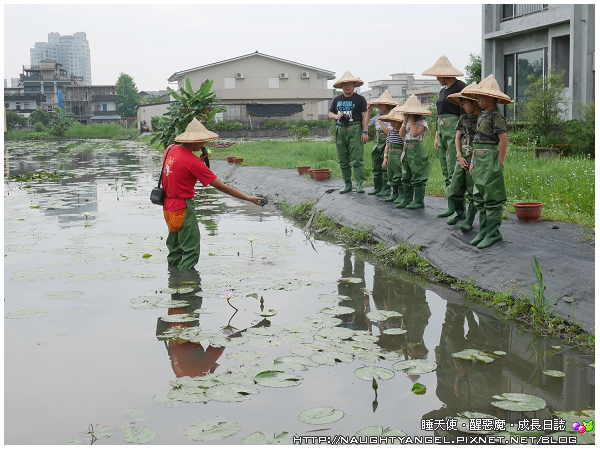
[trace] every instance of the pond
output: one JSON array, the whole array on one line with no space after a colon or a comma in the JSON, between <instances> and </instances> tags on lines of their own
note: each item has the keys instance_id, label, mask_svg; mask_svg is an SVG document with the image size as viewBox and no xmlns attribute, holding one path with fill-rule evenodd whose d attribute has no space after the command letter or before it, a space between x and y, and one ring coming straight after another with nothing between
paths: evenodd
<instances>
[{"instance_id":1,"label":"pond","mask_svg":"<svg viewBox=\"0 0 600 450\"><path fill-rule=\"evenodd\" d=\"M82 140L53 142L6 142L5 175L21 177L4 182L4 258L5 444L171 444L310 443L353 442L374 435L403 437L406 443L425 438L446 442L476 438L529 439L521 434L566 441L594 442L593 430L573 431L573 422L589 424L594 420L595 371L593 358L507 323L482 307L466 303L457 292L378 263L363 250L313 237L279 214L271 204L263 208L228 197L211 188L197 188L196 204L203 238L198 274L169 272L166 263L166 229L160 208L147 199L160 169L160 157L142 143L130 141Z\"/></svg>"}]
</instances>

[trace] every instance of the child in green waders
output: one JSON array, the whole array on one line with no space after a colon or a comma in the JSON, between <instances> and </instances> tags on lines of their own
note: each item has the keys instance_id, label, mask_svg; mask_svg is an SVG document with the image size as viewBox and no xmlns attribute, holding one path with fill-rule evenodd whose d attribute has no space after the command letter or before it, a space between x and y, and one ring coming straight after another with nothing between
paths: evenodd
<instances>
[{"instance_id":1,"label":"child in green waders","mask_svg":"<svg viewBox=\"0 0 600 450\"><path fill-rule=\"evenodd\" d=\"M400 136L404 138L404 151L401 156L402 164L402 182L404 189L404 197L401 203L397 204L397 208L415 209L424 208L424 204L425 190L431 168L427 154L422 144L423 137L428 128L427 123L422 117L424 115L431 115L430 111L423 107L417 97L413 94L399 109L404 115L404 121L400 130Z\"/></svg>"},{"instance_id":2,"label":"child in green waders","mask_svg":"<svg viewBox=\"0 0 600 450\"><path fill-rule=\"evenodd\" d=\"M393 128L387 133L386 143L384 151L383 167L388 171L388 182L392 189L392 195L383 201L390 202L394 201L400 203L403 199L404 189L402 183L402 172L401 155L403 151L404 141L400 134L400 130L403 119L403 114L399 111L399 107L395 107L390 113L382 118L390 123Z\"/></svg>"},{"instance_id":3,"label":"child in green waders","mask_svg":"<svg viewBox=\"0 0 600 450\"><path fill-rule=\"evenodd\" d=\"M381 117L390 113L391 109L400 105L394 101L388 91L384 91L382 95L375 101L368 104L367 109L367 113L370 118L372 108L375 107L380 110L380 114L371 118L367 126L374 126L376 131L375 140L371 156L372 158L372 170L374 186L374 190L368 193L368 195L386 196L390 195L390 187L388 184L388 170L382 167L387 134L392 127L390 123L382 121Z\"/></svg>"},{"instance_id":4,"label":"child in green waders","mask_svg":"<svg viewBox=\"0 0 600 450\"><path fill-rule=\"evenodd\" d=\"M461 92L449 95L447 100L461 107L467 112L460 117L456 127L455 147L457 160L453 172L451 184L446 190L446 197L455 204L455 212L445 221L449 225L454 225L459 221L465 219L458 227L464 232L471 231L477 209L473 202L473 179L469 172L469 162L473 153L472 143L476 132L477 120L482 111L477 101L466 97L463 93L468 92L469 88L475 88L477 84L473 83ZM469 212L465 214L465 192L469 203Z\"/></svg>"},{"instance_id":5,"label":"child in green waders","mask_svg":"<svg viewBox=\"0 0 600 450\"><path fill-rule=\"evenodd\" d=\"M506 120L497 107L497 103L507 104L512 102L509 96L500 91L499 85L491 74L474 88L470 89L466 96L477 99L482 111L477 124L476 134L473 141L474 154L471 159L470 170L474 184L473 194L474 202L480 214L479 227L479 233L470 243L480 249L486 248L503 239L499 229L501 225L503 208L507 198L503 172L508 143Z\"/></svg>"}]
</instances>

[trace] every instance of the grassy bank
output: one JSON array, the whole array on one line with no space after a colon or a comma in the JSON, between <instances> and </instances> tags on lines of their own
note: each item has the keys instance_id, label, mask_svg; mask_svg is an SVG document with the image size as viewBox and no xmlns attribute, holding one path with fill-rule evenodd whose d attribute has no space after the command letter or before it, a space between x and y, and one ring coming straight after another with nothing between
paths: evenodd
<instances>
[{"instance_id":1,"label":"grassy bank","mask_svg":"<svg viewBox=\"0 0 600 450\"><path fill-rule=\"evenodd\" d=\"M137 129L126 129L122 126L118 124L103 124L85 125L78 123L67 130L64 138L71 139L92 139L96 138L111 139L131 139L136 137L139 133ZM8 131L8 140L19 140L52 139L57 139L57 137L49 132L39 132L23 130L17 131Z\"/></svg>"},{"instance_id":2,"label":"grassy bank","mask_svg":"<svg viewBox=\"0 0 600 450\"><path fill-rule=\"evenodd\" d=\"M547 308L539 308L540 302L526 297L518 292L508 289L497 292L487 291L477 287L474 279L456 279L430 265L427 260L418 255L419 246L404 243L390 247L373 240L371 230L367 228L355 229L340 225L336 222L312 210L313 203L309 202L297 205L289 205L285 203L279 205L286 216L291 217L303 223L310 221L311 232L335 237L345 242L362 247L369 252L380 262L392 267L404 269L422 276L431 281L448 285L454 290L462 293L468 300L484 305L497 311L504 317L527 326L528 330L559 339L568 345L577 347L586 352L595 352L595 336L586 332L576 323L570 323L550 314Z\"/></svg>"}]
</instances>

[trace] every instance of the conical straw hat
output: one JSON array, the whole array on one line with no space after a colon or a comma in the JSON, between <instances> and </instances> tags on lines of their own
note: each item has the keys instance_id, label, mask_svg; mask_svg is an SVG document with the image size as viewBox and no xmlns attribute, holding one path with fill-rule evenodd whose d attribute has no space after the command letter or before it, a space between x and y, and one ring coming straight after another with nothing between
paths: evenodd
<instances>
[{"instance_id":1,"label":"conical straw hat","mask_svg":"<svg viewBox=\"0 0 600 450\"><path fill-rule=\"evenodd\" d=\"M431 111L423 107L421 103L417 97L413 93L406 101L402 106L398 107L400 111L406 114L425 115L431 115Z\"/></svg>"},{"instance_id":2,"label":"conical straw hat","mask_svg":"<svg viewBox=\"0 0 600 450\"><path fill-rule=\"evenodd\" d=\"M501 92L498 84L493 75L490 75L483 80L474 88L470 88L467 92L463 89L462 93L466 96L473 99L477 99L477 95L482 95L491 97L496 98L498 103L507 104L512 103L512 99L507 95Z\"/></svg>"},{"instance_id":3,"label":"conical straw hat","mask_svg":"<svg viewBox=\"0 0 600 450\"><path fill-rule=\"evenodd\" d=\"M456 93L448 95L447 99L452 103L458 106L462 106L461 103L460 99L463 98L470 100L475 100L475 99L466 95L471 90L477 87L477 83L474 82L470 84L471 85L465 87L460 93Z\"/></svg>"},{"instance_id":4,"label":"conical straw hat","mask_svg":"<svg viewBox=\"0 0 600 450\"><path fill-rule=\"evenodd\" d=\"M430 68L423 72L422 75L440 77L459 77L464 75L462 72L452 66L450 62L446 56L442 55L436 62L433 67Z\"/></svg>"},{"instance_id":5,"label":"conical straw hat","mask_svg":"<svg viewBox=\"0 0 600 450\"><path fill-rule=\"evenodd\" d=\"M219 137L217 134L207 130L201 122L194 118L188 125L185 132L179 135L175 138L175 142L188 143L203 142L218 139Z\"/></svg>"},{"instance_id":6,"label":"conical straw hat","mask_svg":"<svg viewBox=\"0 0 600 450\"><path fill-rule=\"evenodd\" d=\"M394 100L393 99L387 90L382 93L382 94L377 100L373 101L370 102L371 105L377 107L381 105L399 106L399 103Z\"/></svg>"},{"instance_id":7,"label":"conical straw hat","mask_svg":"<svg viewBox=\"0 0 600 450\"><path fill-rule=\"evenodd\" d=\"M363 81L359 79L354 77L349 71L346 71L344 75L337 81L333 84L334 89L335 88L340 88L342 83L347 82L353 82L355 85L355 87L361 86L365 83Z\"/></svg>"},{"instance_id":8,"label":"conical straw hat","mask_svg":"<svg viewBox=\"0 0 600 450\"><path fill-rule=\"evenodd\" d=\"M400 106L393 108L387 115L383 115L379 117L380 120L385 121L394 121L403 122L404 120L404 116L400 110Z\"/></svg>"}]
</instances>

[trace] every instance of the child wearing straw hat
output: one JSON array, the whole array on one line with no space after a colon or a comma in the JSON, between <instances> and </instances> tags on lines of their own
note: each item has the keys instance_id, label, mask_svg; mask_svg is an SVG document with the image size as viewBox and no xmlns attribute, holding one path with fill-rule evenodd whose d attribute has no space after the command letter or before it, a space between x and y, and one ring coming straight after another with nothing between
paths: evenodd
<instances>
[{"instance_id":1,"label":"child wearing straw hat","mask_svg":"<svg viewBox=\"0 0 600 450\"><path fill-rule=\"evenodd\" d=\"M398 110L404 114L404 121L400 130L400 136L404 138L404 151L401 156L402 164L402 182L404 189L404 196L402 202L395 207L399 208L414 209L424 208L425 187L430 173L431 166L426 152L422 144L424 134L428 128L427 123L422 116L432 114L429 110L423 107L417 97L413 94Z\"/></svg>"},{"instance_id":2,"label":"child wearing straw hat","mask_svg":"<svg viewBox=\"0 0 600 450\"><path fill-rule=\"evenodd\" d=\"M436 134L434 146L438 154L446 187L450 185L455 164L454 141L456 133L456 125L459 118L464 112L461 107L454 104L448 101L447 97L452 94L461 92L466 87L466 83L456 78L465 75L460 71L453 67L447 57L442 55L433 66L422 73L425 76L435 76L442 86L436 103L438 118L436 126ZM454 212L454 204L448 198L448 209L438 215L439 218L451 216Z\"/></svg>"},{"instance_id":3,"label":"child wearing straw hat","mask_svg":"<svg viewBox=\"0 0 600 450\"><path fill-rule=\"evenodd\" d=\"M355 77L347 70L342 78L333 83L334 88L342 88L343 94L338 96L333 99L328 115L329 119L336 121L336 128L335 139L340 167L345 186L339 193L344 194L352 190L352 171L353 169L357 193L364 193L363 185L364 177L364 163L363 159L364 147L368 140L368 125L367 103L364 97L354 92L355 88L365 84L362 80Z\"/></svg>"},{"instance_id":4,"label":"child wearing straw hat","mask_svg":"<svg viewBox=\"0 0 600 450\"><path fill-rule=\"evenodd\" d=\"M389 114L382 117L382 120L388 120L393 128L388 132L384 152L383 163L383 167L387 169L389 184L392 189L392 196L383 201L389 202L394 201L398 203L403 200L404 188L402 184L402 164L401 155L403 151L404 143L404 139L400 135L400 129L404 119L402 113L398 110L399 106L392 110Z\"/></svg>"},{"instance_id":5,"label":"child wearing straw hat","mask_svg":"<svg viewBox=\"0 0 600 450\"><path fill-rule=\"evenodd\" d=\"M374 190L367 194L372 195L385 196L390 195L390 187L388 184L388 170L382 167L383 161L383 155L386 144L387 135L391 128L390 124L382 121L381 117L388 114L393 107L400 106L397 102L393 100L388 91L384 91L378 99L369 103L367 107L367 114L370 118L372 108L376 107L380 110L380 114L371 118L367 126L374 126L376 131L375 140L372 152L372 169L374 186Z\"/></svg>"},{"instance_id":6,"label":"child wearing straw hat","mask_svg":"<svg viewBox=\"0 0 600 450\"><path fill-rule=\"evenodd\" d=\"M448 95L448 101L461 106L467 112L459 118L456 128L455 146L457 159L455 165L450 186L446 190L446 196L455 204L455 212L445 221L449 225L454 225L460 220L466 219L458 227L465 232L470 231L477 211L476 207L473 201L473 179L469 172L469 161L473 152L472 145L476 131L477 123L481 110L477 101L465 96L469 89L476 87L477 83L473 83L458 93ZM468 213L465 214L465 192L469 203Z\"/></svg>"},{"instance_id":7,"label":"child wearing straw hat","mask_svg":"<svg viewBox=\"0 0 600 450\"><path fill-rule=\"evenodd\" d=\"M480 249L487 248L503 238L499 230L501 225L503 208L506 202L506 191L504 179L504 161L508 145L506 120L498 108L497 103L508 104L512 102L509 96L501 92L498 84L493 75L489 75L476 86L464 94L469 97L477 99L482 111L477 123L476 133L473 142L474 153L471 160L470 171L474 181L473 197L480 214L479 231L476 237L470 243Z\"/></svg>"},{"instance_id":8,"label":"child wearing straw hat","mask_svg":"<svg viewBox=\"0 0 600 450\"><path fill-rule=\"evenodd\" d=\"M251 197L230 186L223 183L206 165L203 160L209 155L205 152L201 157L197 157L193 152L201 150L205 142L218 139L218 135L206 129L195 117L188 125L185 132L174 138L175 143L167 148L163 159L164 167L161 177L163 188L166 195L163 205L163 212L169 231L166 243L169 253L167 257L168 265L183 270L193 270L199 260L200 250L200 232L196 215L194 201L196 181L200 181L205 186L210 185L223 192L234 197L260 205L264 205L264 199L257 197Z\"/></svg>"}]
</instances>

